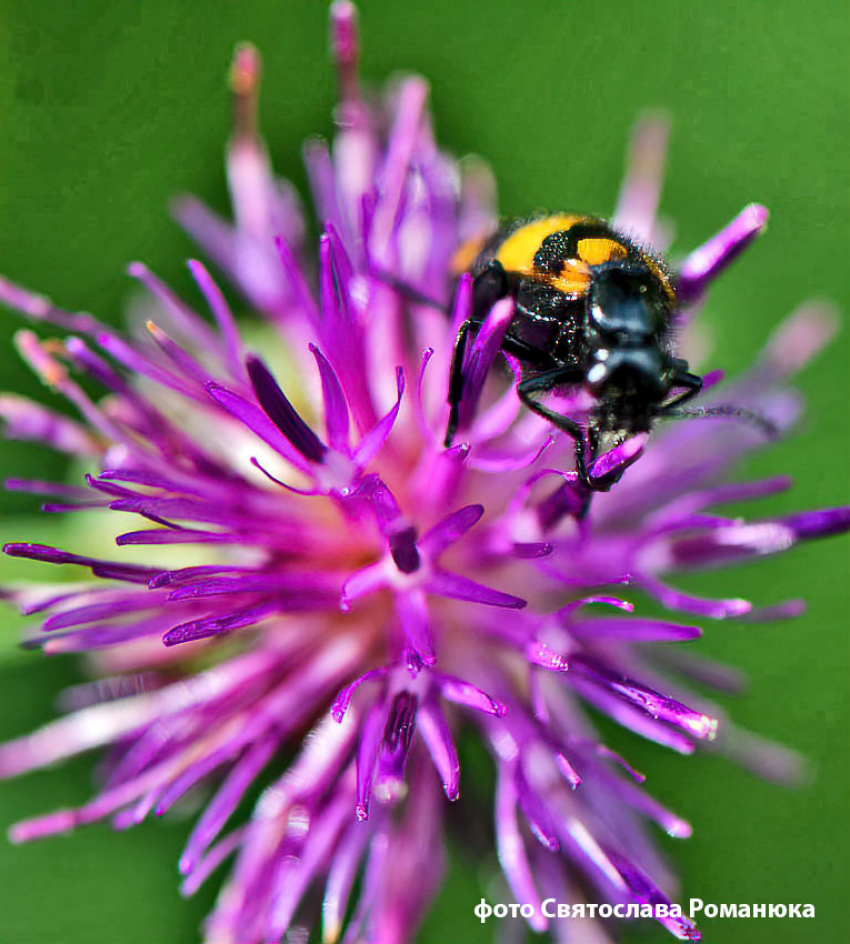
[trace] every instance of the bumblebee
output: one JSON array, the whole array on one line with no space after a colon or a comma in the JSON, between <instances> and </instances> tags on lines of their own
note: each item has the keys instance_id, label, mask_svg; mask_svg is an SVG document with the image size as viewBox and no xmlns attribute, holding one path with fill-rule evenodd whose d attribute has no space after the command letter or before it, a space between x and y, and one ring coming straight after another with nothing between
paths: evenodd
<instances>
[{"instance_id":1,"label":"bumblebee","mask_svg":"<svg viewBox=\"0 0 850 944\"><path fill-rule=\"evenodd\" d=\"M588 471L601 452L637 433L648 432L658 418L670 415L700 392L702 379L689 371L687 361L674 355L671 328L678 303L674 282L661 260L599 218L577 215L555 215L507 223L486 241L464 245L456 256L455 268L474 277L471 317L460 327L454 347L448 394L450 414L444 445L450 446L457 430L463 387L463 360L470 337L480 328L496 300L513 296L515 312L503 338L501 350L517 359L522 371L516 391L524 404L576 440L576 468L582 482L592 490L608 489L613 482L595 483ZM584 388L594 398L585 427L539 401L548 391L571 386Z\"/></svg>"}]
</instances>

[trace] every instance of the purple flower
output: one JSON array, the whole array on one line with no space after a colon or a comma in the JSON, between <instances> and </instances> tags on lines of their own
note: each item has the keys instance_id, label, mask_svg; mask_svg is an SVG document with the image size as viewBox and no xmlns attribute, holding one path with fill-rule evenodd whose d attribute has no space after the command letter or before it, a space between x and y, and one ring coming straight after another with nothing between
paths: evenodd
<instances>
[{"instance_id":1,"label":"purple flower","mask_svg":"<svg viewBox=\"0 0 850 944\"><path fill-rule=\"evenodd\" d=\"M220 289L200 261L188 264L211 319L177 296L141 263L129 268L149 294L147 330L124 333L0 280L0 300L38 323L71 333L61 342L20 331L18 349L49 387L72 402L81 422L12 394L0 397L6 436L41 441L88 464L85 486L13 479L8 488L50 496L45 512L103 511L117 546L144 549L104 559L37 544L7 544L8 555L80 566L99 580L11 587L4 593L44 623L27 642L49 652L93 652L102 677L70 693L68 715L0 749L0 776L12 776L94 748L110 749L100 789L89 803L15 825L12 840L25 841L109 817L118 829L165 812L198 783L213 788L179 861L184 893L191 894L228 858L234 862L205 932L215 942L277 942L297 923L312 923L307 892L321 890L324 941L410 941L441 880L445 803L460 796L457 733L470 727L487 743L496 765L495 845L513 900L529 906L531 927L565 941L587 940L582 920L547 920L542 899L572 902L583 886L592 901L638 906L669 903L676 886L644 827L652 820L672 837L688 837L692 827L642 790L642 776L602 743L582 707L585 702L640 735L685 755L708 745L776 780L793 776L793 757L736 729L716 704L690 690L690 681L729 688L735 675L658 643L698 638L700 627L637 615L616 588L629 583L685 617L772 619L800 612L794 599L761 609L738 597L704 600L676 589L676 572L739 563L850 527L847 507L757 519L731 518L712 509L785 490L787 477L728 485L725 475L743 455L766 444L764 429L728 414L727 404L784 434L801 411L788 380L831 335L830 311L807 305L780 327L749 374L719 389L720 372L706 374L705 417L632 438L597 460L588 473L602 483L623 479L582 514L587 495L574 470L573 442L521 407L499 344L513 313L511 300L498 301L467 352L457 445L444 450L447 381L454 339L472 304L469 278L454 286L450 261L463 241L495 226L492 181L481 164L462 168L433 144L424 80L410 77L389 88L379 105L360 95L354 10L339 1L331 9L340 94L334 142L308 144L304 155L322 233L317 252L308 244L298 200L273 174L255 122L259 61L252 47L238 49L232 73L237 119L226 157L235 221L232 225L189 197L176 203L176 217L264 319L247 345ZM681 345L699 356L689 330L709 284L763 229L767 211L751 205L678 267ZM641 122L613 223L642 240L663 242L656 216L666 131L660 118ZM264 770L275 776L245 824L232 814ZM698 940L696 927L674 907L663 923L679 939ZM569 415L588 409L583 390L558 397L558 409ZM424 294L452 311L413 300Z\"/></svg>"}]
</instances>

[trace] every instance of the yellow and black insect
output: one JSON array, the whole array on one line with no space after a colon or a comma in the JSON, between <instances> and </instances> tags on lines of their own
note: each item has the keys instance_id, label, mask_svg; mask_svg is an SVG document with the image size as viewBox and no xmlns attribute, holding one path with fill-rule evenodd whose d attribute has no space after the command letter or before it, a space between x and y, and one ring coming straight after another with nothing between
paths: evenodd
<instances>
[{"instance_id":1,"label":"yellow and black insect","mask_svg":"<svg viewBox=\"0 0 850 944\"><path fill-rule=\"evenodd\" d=\"M456 339L448 393L450 415L445 442L449 447L457 430L463 387L463 360L469 337L479 329L496 301L512 295L516 310L502 340L502 350L517 359L523 371L516 391L524 404L575 439L577 472L585 485L596 490L611 487L611 477L596 481L588 472L603 446L649 430L657 418L670 415L701 391L702 381L672 349L672 325L678 301L673 280L660 259L598 218L564 214L517 221L504 226L488 239L463 246L456 257L457 272L468 271L474 279L471 317L461 326ZM540 402L538 398L555 388L582 386L595 398L585 427Z\"/></svg>"}]
</instances>

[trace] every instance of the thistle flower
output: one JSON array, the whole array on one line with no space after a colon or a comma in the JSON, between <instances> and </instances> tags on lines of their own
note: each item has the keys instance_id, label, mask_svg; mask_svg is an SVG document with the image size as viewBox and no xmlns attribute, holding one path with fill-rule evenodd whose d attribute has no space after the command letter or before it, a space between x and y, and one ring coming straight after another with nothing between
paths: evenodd
<instances>
[{"instance_id":1,"label":"thistle flower","mask_svg":"<svg viewBox=\"0 0 850 944\"><path fill-rule=\"evenodd\" d=\"M187 895L232 856L231 870L204 932L214 942L273 941L316 920L309 893L320 888L323 940L410 941L440 882L446 804L460 796L457 733L470 728L486 742L496 764L495 847L514 900L532 906L531 926L564 941L588 940L582 921L545 919L541 900L669 903L675 884L645 828L650 820L674 838L690 835L690 825L642 790L643 777L601 741L582 707L586 703L643 737L686 755L707 744L778 780L792 774L793 758L733 726L717 705L690 690L690 680L725 688L733 678L723 668L654 644L695 639L699 627L637 615L615 588L630 583L675 612L709 619L786 617L800 611L799 600L757 610L742 598L704 599L675 588L676 572L738 563L848 528L847 508L754 519L730 518L711 509L785 490L787 477L729 485L725 475L742 456L766 443L762 430L722 415L629 440L601 458L591 474L623 481L594 499L588 516L571 442L520 408L513 386L496 368L512 302L498 302L468 351L457 446L442 448L447 378L455 333L471 309L470 281L453 284L451 260L461 242L496 225L492 181L480 163L460 166L434 145L422 79L405 78L374 105L359 90L354 10L342 1L332 6L332 39L341 90L334 145L311 141L304 154L322 235L314 252L294 192L274 178L255 120L260 61L251 46L238 49L232 71L236 123L226 159L235 220L229 225L191 197L176 204L177 218L265 321L262 356L246 344L221 289L198 260L188 263L212 322L139 264L129 267L150 298L147 330L124 333L3 280L0 299L37 323L71 332L61 342L20 331L18 349L47 385L77 407L82 423L12 394L0 398L7 437L41 441L88 464L85 486L13 479L7 487L52 497L46 512L102 512L118 546L147 549L141 559L101 559L39 544L7 544L6 554L88 569L96 581L11 588L5 592L28 614L48 614L27 643L51 652L94 652L102 677L69 693L67 716L0 748L0 775L12 776L100 746L110 749L102 783L91 802L15 825L11 839L22 842L109 817L118 829L164 813L197 784L211 790L179 862ZM792 428L801 406L788 381L831 335L830 312L808 305L782 325L750 372L715 395L720 373L707 374L705 403L754 410L782 433ZM614 223L643 240L660 242L656 213L666 130L657 118L639 124ZM752 205L678 267L682 344L712 279L763 229L767 211ZM235 809L264 771L275 775L246 824L236 822ZM679 939L699 939L690 919L670 916L665 925ZM581 393L556 399L566 414L582 409ZM106 395L92 399L76 377L94 381ZM145 519L129 532L115 510ZM411 301L429 295L452 312Z\"/></svg>"}]
</instances>

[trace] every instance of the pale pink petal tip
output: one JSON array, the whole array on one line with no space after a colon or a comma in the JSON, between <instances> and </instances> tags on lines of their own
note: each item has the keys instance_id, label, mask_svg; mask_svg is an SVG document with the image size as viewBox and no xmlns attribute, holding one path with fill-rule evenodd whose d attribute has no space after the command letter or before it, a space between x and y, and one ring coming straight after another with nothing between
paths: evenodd
<instances>
[{"instance_id":1,"label":"pale pink petal tip","mask_svg":"<svg viewBox=\"0 0 850 944\"><path fill-rule=\"evenodd\" d=\"M753 203L745 207L732 222L700 247L689 254L680 266L678 284L680 301L687 304L697 300L707 287L766 227L769 213L764 206Z\"/></svg>"},{"instance_id":2,"label":"pale pink petal tip","mask_svg":"<svg viewBox=\"0 0 850 944\"><path fill-rule=\"evenodd\" d=\"M641 240L652 241L657 227L657 213L661 193L670 128L670 118L665 112L647 112L636 124L632 134L625 176L613 219L616 228Z\"/></svg>"}]
</instances>

